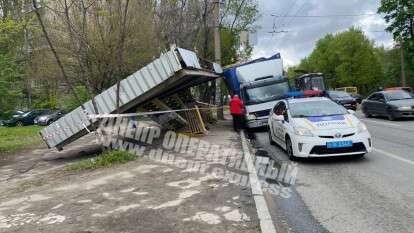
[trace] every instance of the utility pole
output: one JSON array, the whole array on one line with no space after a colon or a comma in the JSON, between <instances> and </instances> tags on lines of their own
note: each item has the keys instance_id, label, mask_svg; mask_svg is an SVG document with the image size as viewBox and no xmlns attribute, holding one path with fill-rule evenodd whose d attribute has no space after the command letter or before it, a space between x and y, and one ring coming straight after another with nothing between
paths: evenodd
<instances>
[{"instance_id":1,"label":"utility pole","mask_svg":"<svg viewBox=\"0 0 414 233\"><path fill-rule=\"evenodd\" d=\"M214 0L214 44L215 58L215 62L221 65L221 45L220 24L220 0ZM223 105L222 100L223 100L221 90L221 85L220 87L221 82L220 79L215 81L216 90L215 95L216 93L215 99L216 105L222 106ZM218 107L217 112L217 116L219 120L225 119L224 118L223 109Z\"/></svg>"},{"instance_id":2,"label":"utility pole","mask_svg":"<svg viewBox=\"0 0 414 233\"><path fill-rule=\"evenodd\" d=\"M406 85L407 87L406 78L405 68L404 53L404 48L402 40L400 43L400 51L401 67L401 86L405 87Z\"/></svg>"}]
</instances>

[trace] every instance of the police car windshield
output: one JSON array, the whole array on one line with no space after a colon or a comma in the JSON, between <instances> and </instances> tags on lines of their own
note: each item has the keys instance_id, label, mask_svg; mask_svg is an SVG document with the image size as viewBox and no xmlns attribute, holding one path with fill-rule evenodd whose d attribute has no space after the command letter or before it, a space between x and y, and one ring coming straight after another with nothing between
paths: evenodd
<instances>
[{"instance_id":1,"label":"police car windshield","mask_svg":"<svg viewBox=\"0 0 414 233\"><path fill-rule=\"evenodd\" d=\"M292 117L297 118L310 117L319 116L323 116L342 115L347 114L347 110L341 106L329 100L321 100L319 101L309 101L289 103L289 109L292 116Z\"/></svg>"}]
</instances>

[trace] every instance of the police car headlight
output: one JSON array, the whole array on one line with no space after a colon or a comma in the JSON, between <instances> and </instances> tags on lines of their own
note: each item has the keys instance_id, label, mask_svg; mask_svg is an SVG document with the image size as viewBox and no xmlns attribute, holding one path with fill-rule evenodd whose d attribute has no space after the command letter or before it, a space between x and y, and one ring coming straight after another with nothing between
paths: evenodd
<instances>
[{"instance_id":1,"label":"police car headlight","mask_svg":"<svg viewBox=\"0 0 414 233\"><path fill-rule=\"evenodd\" d=\"M246 115L248 121L249 120L256 120L257 117L256 117L255 113L250 113Z\"/></svg>"},{"instance_id":2,"label":"police car headlight","mask_svg":"<svg viewBox=\"0 0 414 233\"><path fill-rule=\"evenodd\" d=\"M299 136L306 136L313 137L314 135L311 130L310 130L306 128L300 127L296 127L294 130L295 134Z\"/></svg>"},{"instance_id":3,"label":"police car headlight","mask_svg":"<svg viewBox=\"0 0 414 233\"><path fill-rule=\"evenodd\" d=\"M361 122L360 122L357 127L358 131L358 133L362 133L368 131L368 130L365 124Z\"/></svg>"}]
</instances>

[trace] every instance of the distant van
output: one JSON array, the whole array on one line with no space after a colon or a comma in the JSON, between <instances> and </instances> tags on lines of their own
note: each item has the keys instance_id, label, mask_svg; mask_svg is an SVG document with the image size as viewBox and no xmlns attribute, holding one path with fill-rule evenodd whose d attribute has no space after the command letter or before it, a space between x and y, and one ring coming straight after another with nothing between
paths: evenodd
<instances>
[{"instance_id":1,"label":"distant van","mask_svg":"<svg viewBox=\"0 0 414 233\"><path fill-rule=\"evenodd\" d=\"M355 95L358 94L358 90L357 87L342 87L338 88L335 88L336 91L343 91L348 93L351 94Z\"/></svg>"}]
</instances>

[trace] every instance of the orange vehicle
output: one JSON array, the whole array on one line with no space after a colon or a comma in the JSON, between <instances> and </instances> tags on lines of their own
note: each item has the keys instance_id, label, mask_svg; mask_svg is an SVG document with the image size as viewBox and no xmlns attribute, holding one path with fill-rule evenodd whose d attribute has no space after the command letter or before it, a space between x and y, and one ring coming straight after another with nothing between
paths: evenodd
<instances>
[{"instance_id":1,"label":"orange vehicle","mask_svg":"<svg viewBox=\"0 0 414 233\"><path fill-rule=\"evenodd\" d=\"M385 91L394 90L404 90L410 93L412 93L412 88L410 87L388 87L384 88Z\"/></svg>"}]
</instances>

